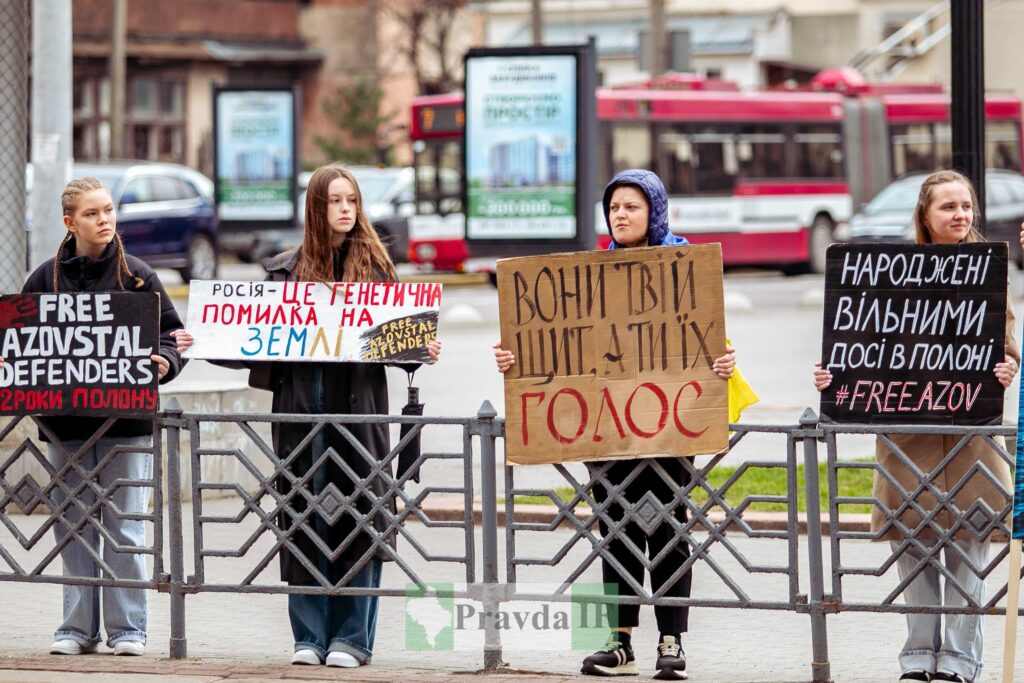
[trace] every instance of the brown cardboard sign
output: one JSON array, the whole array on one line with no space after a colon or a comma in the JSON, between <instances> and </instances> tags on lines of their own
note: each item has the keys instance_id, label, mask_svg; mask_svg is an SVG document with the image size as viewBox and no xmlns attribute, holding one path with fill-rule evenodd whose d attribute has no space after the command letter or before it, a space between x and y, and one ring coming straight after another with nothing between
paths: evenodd
<instances>
[{"instance_id":1,"label":"brown cardboard sign","mask_svg":"<svg viewBox=\"0 0 1024 683\"><path fill-rule=\"evenodd\" d=\"M718 244L579 252L499 260L497 267L502 346L515 354L516 362L505 375L506 461L514 465L717 453L728 446L727 383L712 371L713 360L725 354L725 335L721 250Z\"/></svg>"}]
</instances>

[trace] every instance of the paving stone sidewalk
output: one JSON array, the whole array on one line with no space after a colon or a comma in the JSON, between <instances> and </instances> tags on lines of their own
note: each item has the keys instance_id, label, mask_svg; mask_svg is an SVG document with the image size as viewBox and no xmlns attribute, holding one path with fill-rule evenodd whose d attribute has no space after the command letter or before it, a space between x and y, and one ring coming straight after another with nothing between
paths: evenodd
<instances>
[{"instance_id":1,"label":"paving stone sidewalk","mask_svg":"<svg viewBox=\"0 0 1024 683\"><path fill-rule=\"evenodd\" d=\"M353 671L287 666L292 647L284 595L205 593L186 597L189 661L168 660L169 596L150 593L149 642L145 658L114 658L108 654L74 657L45 655L60 613L61 590L57 585L0 582L0 603L8 616L6 631L0 639L0 682L25 681L95 682L320 680L437 682L476 679L491 681L576 680L583 653L503 633L503 657L513 670L477 677L483 661L479 647L445 652L426 652L406 649L406 609L403 597L382 597L373 665ZM811 680L810 617L773 609L693 608L685 644L692 681L715 683L787 683ZM902 615L847 611L828 618L831 671L837 683L874 683L898 679L896 656L906 632ZM780 566L786 563L786 540L753 539L731 532L738 557L720 544L712 545L712 556L752 601L786 601L789 589L787 575L750 572L748 566ZM245 556L207 561L207 578L223 583L241 580L270 547L270 540L260 538ZM578 542L556 566L520 567L518 582L558 586L590 549ZM516 536L520 555L551 559L573 536L565 528ZM465 569L459 565L425 561L404 541L399 546L414 572L429 582L465 582ZM641 607L641 625L633 634L642 680L653 675L657 631L651 607ZM455 530L432 530L412 522L406 527L430 553L443 555L463 552L465 539ZM1003 617L986 617L985 669L979 683L996 683L1001 677ZM855 577L844 584L845 599L880 600L898 583L893 570L882 577ZM729 600L736 595L712 568L699 563L694 573L693 596ZM242 525L210 525L205 532L208 545L237 549L255 527L244 519ZM882 564L888 545L849 540L842 545L843 558L855 558L858 565ZM404 587L407 579L394 562L385 564L383 586ZM229 516L238 511L239 501L221 500L208 503L207 514ZM800 592L807 592L806 538L800 537ZM279 586L275 561L259 577L260 584ZM39 526L45 516L13 518L24 530ZM1005 578L1005 565L988 576L990 594ZM577 580L599 582L601 573L595 562ZM194 573L191 538L186 539L186 574ZM1017 670L1024 673L1024 645L1017 647ZM13 541L3 531L0 541L7 548ZM502 555L499 574L503 581L507 571ZM505 545L505 530L499 530L499 549ZM191 518L186 514L185 529L191 529Z\"/></svg>"}]
</instances>

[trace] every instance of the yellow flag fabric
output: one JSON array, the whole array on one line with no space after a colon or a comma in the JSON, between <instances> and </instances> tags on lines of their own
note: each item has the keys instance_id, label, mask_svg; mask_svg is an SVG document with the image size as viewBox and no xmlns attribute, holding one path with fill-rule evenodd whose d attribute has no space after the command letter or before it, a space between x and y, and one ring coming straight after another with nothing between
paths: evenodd
<instances>
[{"instance_id":1,"label":"yellow flag fabric","mask_svg":"<svg viewBox=\"0 0 1024 683\"><path fill-rule=\"evenodd\" d=\"M754 403L758 402L759 398L750 385L743 376L738 367L736 367L727 383L728 402L729 422L734 423L738 422L742 411Z\"/></svg>"}]
</instances>

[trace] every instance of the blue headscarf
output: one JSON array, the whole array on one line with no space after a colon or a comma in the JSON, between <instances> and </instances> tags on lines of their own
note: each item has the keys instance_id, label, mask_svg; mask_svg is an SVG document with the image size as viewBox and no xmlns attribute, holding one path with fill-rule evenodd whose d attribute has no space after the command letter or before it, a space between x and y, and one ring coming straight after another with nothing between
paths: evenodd
<instances>
[{"instance_id":1,"label":"blue headscarf","mask_svg":"<svg viewBox=\"0 0 1024 683\"><path fill-rule=\"evenodd\" d=\"M668 198L666 190L660 178L653 172L641 169L628 169L619 173L609 182L604 191L602 205L607 228L613 239L608 249L621 248L620 244L615 241L609 218L609 206L612 194L617 187L625 185L636 187L647 197L649 211L648 234L647 246L655 246L689 244L685 238L672 234L668 224Z\"/></svg>"}]
</instances>

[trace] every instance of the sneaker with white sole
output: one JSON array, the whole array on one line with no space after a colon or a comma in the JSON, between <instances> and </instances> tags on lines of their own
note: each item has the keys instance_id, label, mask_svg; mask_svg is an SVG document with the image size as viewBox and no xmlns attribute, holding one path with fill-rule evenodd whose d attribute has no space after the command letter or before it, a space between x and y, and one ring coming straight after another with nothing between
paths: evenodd
<instances>
[{"instance_id":1,"label":"sneaker with white sole","mask_svg":"<svg viewBox=\"0 0 1024 683\"><path fill-rule=\"evenodd\" d=\"M67 638L55 640L51 645L49 650L50 654L73 655L91 654L97 652L97 643L82 644L73 639Z\"/></svg>"},{"instance_id":2,"label":"sneaker with white sole","mask_svg":"<svg viewBox=\"0 0 1024 683\"><path fill-rule=\"evenodd\" d=\"M322 662L319 656L313 649L304 648L295 651L292 656L291 660L291 664L296 665L318 665Z\"/></svg>"},{"instance_id":3,"label":"sneaker with white sole","mask_svg":"<svg viewBox=\"0 0 1024 683\"><path fill-rule=\"evenodd\" d=\"M145 651L145 646L143 642L128 640L118 642L114 645L113 652L114 655L123 656L143 656Z\"/></svg>"},{"instance_id":4,"label":"sneaker with white sole","mask_svg":"<svg viewBox=\"0 0 1024 683\"><path fill-rule=\"evenodd\" d=\"M670 635L664 635L657 647L656 671L654 678L660 680L687 680L685 653L682 649L678 639Z\"/></svg>"},{"instance_id":5,"label":"sneaker with white sole","mask_svg":"<svg viewBox=\"0 0 1024 683\"><path fill-rule=\"evenodd\" d=\"M356 668L360 666L359 660L349 653L340 651L333 651L328 653L325 664L329 667Z\"/></svg>"},{"instance_id":6,"label":"sneaker with white sole","mask_svg":"<svg viewBox=\"0 0 1024 683\"><path fill-rule=\"evenodd\" d=\"M638 675L633 651L630 644L622 642L618 633L613 632L606 643L601 649L585 658L581 670L582 675L603 676L631 676Z\"/></svg>"}]
</instances>

